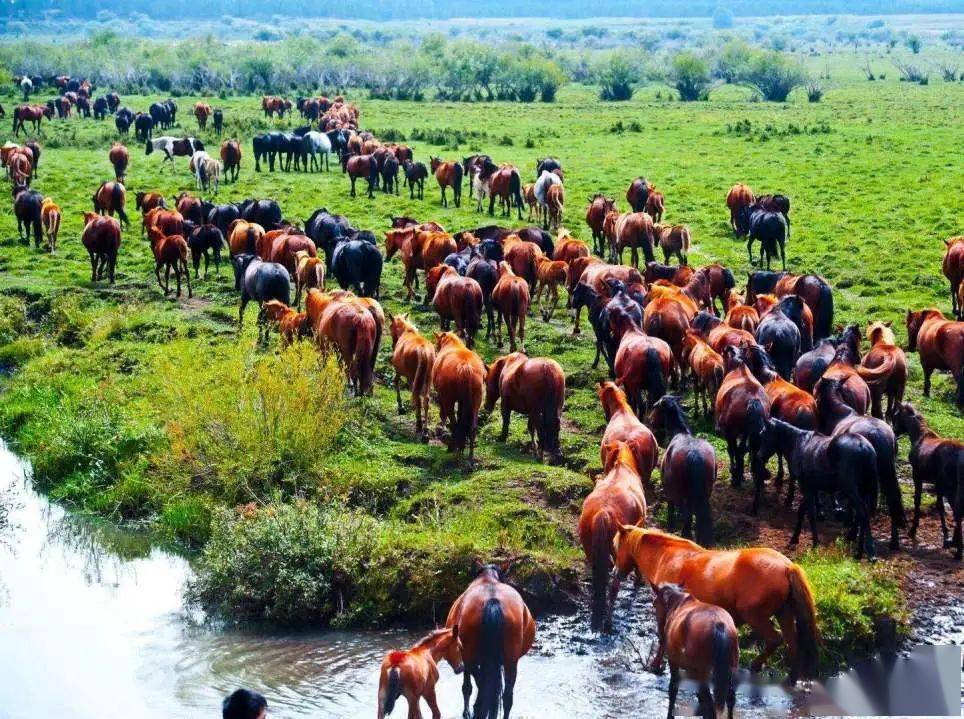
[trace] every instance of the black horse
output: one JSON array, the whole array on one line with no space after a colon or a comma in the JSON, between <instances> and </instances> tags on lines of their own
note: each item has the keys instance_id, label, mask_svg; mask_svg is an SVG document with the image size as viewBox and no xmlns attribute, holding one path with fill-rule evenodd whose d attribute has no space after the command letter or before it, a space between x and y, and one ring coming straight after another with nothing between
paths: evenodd
<instances>
[{"instance_id":1,"label":"black horse","mask_svg":"<svg viewBox=\"0 0 964 719\"><path fill-rule=\"evenodd\" d=\"M780 376L786 380L790 380L796 360L800 353L801 341L801 333L798 327L783 311L778 304L768 312L761 320L756 331L756 340L762 346L766 347ZM802 300L795 296L789 296L785 299L794 299L802 305Z\"/></svg>"},{"instance_id":2,"label":"black horse","mask_svg":"<svg viewBox=\"0 0 964 719\"><path fill-rule=\"evenodd\" d=\"M424 187L425 181L428 176L428 170L424 163L406 160L403 167L405 179L404 181L408 186L410 190L410 199L415 199L416 187L417 191L418 199L424 199Z\"/></svg>"},{"instance_id":3,"label":"black horse","mask_svg":"<svg viewBox=\"0 0 964 719\"><path fill-rule=\"evenodd\" d=\"M40 248L42 236L41 208L44 196L38 191L29 189L24 185L16 185L12 191L14 202L14 210L17 221L19 239L29 246L29 239L32 228L34 237L35 247Z\"/></svg>"},{"instance_id":4,"label":"black horse","mask_svg":"<svg viewBox=\"0 0 964 719\"><path fill-rule=\"evenodd\" d=\"M242 218L247 221L259 224L266 230L280 229L282 226L282 214L280 206L276 201L267 199L261 200L247 199L240 203L240 207Z\"/></svg>"},{"instance_id":5,"label":"black horse","mask_svg":"<svg viewBox=\"0 0 964 719\"><path fill-rule=\"evenodd\" d=\"M222 135L223 127L223 111L220 107L213 110L213 123L216 136L219 137Z\"/></svg>"},{"instance_id":6,"label":"black horse","mask_svg":"<svg viewBox=\"0 0 964 719\"><path fill-rule=\"evenodd\" d=\"M115 114L115 126L120 134L127 135L130 127L134 121L134 113L128 107L121 107Z\"/></svg>"},{"instance_id":7,"label":"black horse","mask_svg":"<svg viewBox=\"0 0 964 719\"><path fill-rule=\"evenodd\" d=\"M379 173L381 176L383 185L382 189L386 193L390 194L394 191L397 196L399 193L398 174L399 168L399 163L393 154L389 154L381 162L379 168Z\"/></svg>"},{"instance_id":8,"label":"black horse","mask_svg":"<svg viewBox=\"0 0 964 719\"><path fill-rule=\"evenodd\" d=\"M101 96L101 97L96 98L93 104L93 114L95 119L100 120L105 119L109 111L109 105L106 97Z\"/></svg>"},{"instance_id":9,"label":"black horse","mask_svg":"<svg viewBox=\"0 0 964 719\"><path fill-rule=\"evenodd\" d=\"M190 249L196 278L199 276L199 268L203 255L205 270L205 279L207 279L210 260L212 255L216 270L216 274L220 275L221 251L225 245L224 234L215 224L203 224L192 229L187 234L187 242Z\"/></svg>"},{"instance_id":10,"label":"black horse","mask_svg":"<svg viewBox=\"0 0 964 719\"><path fill-rule=\"evenodd\" d=\"M154 126L164 129L168 128L173 124L171 118L170 109L166 103L154 102L149 107L149 114Z\"/></svg>"},{"instance_id":11,"label":"black horse","mask_svg":"<svg viewBox=\"0 0 964 719\"><path fill-rule=\"evenodd\" d=\"M327 270L331 272L333 251L338 242L350 238L355 231L345 216L332 214L325 207L315 211L305 223L305 233L325 255Z\"/></svg>"},{"instance_id":12,"label":"black horse","mask_svg":"<svg viewBox=\"0 0 964 719\"><path fill-rule=\"evenodd\" d=\"M136 116L134 121L135 133L135 138L140 141L145 141L151 138L153 129L155 122L151 116L147 114L141 113Z\"/></svg>"},{"instance_id":13,"label":"black horse","mask_svg":"<svg viewBox=\"0 0 964 719\"><path fill-rule=\"evenodd\" d=\"M492 292L498 281L498 264L477 253L466 269L465 276L473 279L479 284L483 294L483 303L487 317L487 324L486 339L490 338L495 328L495 313L492 301Z\"/></svg>"},{"instance_id":14,"label":"black horse","mask_svg":"<svg viewBox=\"0 0 964 719\"><path fill-rule=\"evenodd\" d=\"M750 261L753 265L752 245L755 240L760 242L760 263L762 267L765 257L767 270L769 270L771 259L780 257L782 264L782 269L786 271L786 261L785 246L788 230L786 218L782 213L763 209L755 205L742 209L742 213L748 213L748 237L747 248Z\"/></svg>"},{"instance_id":15,"label":"black horse","mask_svg":"<svg viewBox=\"0 0 964 719\"><path fill-rule=\"evenodd\" d=\"M241 218L241 209L237 204L231 203L226 204L213 205L207 210L206 219L208 223L217 227L225 237L229 234L229 228L232 222Z\"/></svg>"},{"instance_id":16,"label":"black horse","mask_svg":"<svg viewBox=\"0 0 964 719\"><path fill-rule=\"evenodd\" d=\"M340 242L335 246L332 256L332 270L337 281L342 289L352 289L358 296L378 298L383 264L382 254L374 244L363 237L362 239L351 239ZM359 237L371 233L358 233Z\"/></svg>"},{"instance_id":17,"label":"black horse","mask_svg":"<svg viewBox=\"0 0 964 719\"><path fill-rule=\"evenodd\" d=\"M243 315L247 304L253 300L259 302L260 308L258 317L259 341L267 339L270 327L265 318L263 305L266 301L274 299L282 302L286 305L290 304L290 276L286 268L279 263L265 262L251 254L240 254L233 257L232 261L235 277L235 289L241 293L241 301L239 309L239 331L243 323Z\"/></svg>"},{"instance_id":18,"label":"black horse","mask_svg":"<svg viewBox=\"0 0 964 719\"><path fill-rule=\"evenodd\" d=\"M473 259L479 255L475 247L471 246L467 246L462 250L448 255L443 261L443 263L452 267L457 271L460 276L465 276L469 266Z\"/></svg>"}]
</instances>

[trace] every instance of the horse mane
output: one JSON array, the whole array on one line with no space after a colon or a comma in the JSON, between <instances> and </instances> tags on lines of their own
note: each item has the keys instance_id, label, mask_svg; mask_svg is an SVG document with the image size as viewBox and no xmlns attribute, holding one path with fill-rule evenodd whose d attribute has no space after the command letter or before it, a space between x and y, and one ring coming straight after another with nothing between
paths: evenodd
<instances>
[{"instance_id":1,"label":"horse mane","mask_svg":"<svg viewBox=\"0 0 964 719\"><path fill-rule=\"evenodd\" d=\"M667 533L660 530L648 528L639 528L640 536L654 539L659 543L685 549L702 551L704 548L692 541L679 536Z\"/></svg>"},{"instance_id":2,"label":"horse mane","mask_svg":"<svg viewBox=\"0 0 964 719\"><path fill-rule=\"evenodd\" d=\"M436 629L430 632L419 640L412 648L413 650L430 646L440 637L445 634L450 634L452 630L451 628L439 628L441 629Z\"/></svg>"}]
</instances>

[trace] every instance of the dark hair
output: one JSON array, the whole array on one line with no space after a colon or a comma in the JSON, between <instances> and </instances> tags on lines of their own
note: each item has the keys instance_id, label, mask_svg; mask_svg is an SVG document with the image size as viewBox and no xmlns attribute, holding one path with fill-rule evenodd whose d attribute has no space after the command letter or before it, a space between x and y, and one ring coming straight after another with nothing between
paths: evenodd
<instances>
[{"instance_id":1,"label":"dark hair","mask_svg":"<svg viewBox=\"0 0 964 719\"><path fill-rule=\"evenodd\" d=\"M243 688L235 691L224 699L222 706L222 719L257 719L263 710L267 708L267 702L264 696L256 692Z\"/></svg>"}]
</instances>

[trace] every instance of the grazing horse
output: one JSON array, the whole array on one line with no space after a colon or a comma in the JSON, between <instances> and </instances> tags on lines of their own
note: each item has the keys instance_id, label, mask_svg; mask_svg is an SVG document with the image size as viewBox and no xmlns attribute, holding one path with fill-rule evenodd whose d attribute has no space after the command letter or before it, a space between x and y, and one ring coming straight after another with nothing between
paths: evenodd
<instances>
[{"instance_id":1,"label":"grazing horse","mask_svg":"<svg viewBox=\"0 0 964 719\"><path fill-rule=\"evenodd\" d=\"M117 213L123 226L127 227L129 223L125 210L126 198L126 190L123 184L116 182L103 182L94 195L92 199L95 212L112 216Z\"/></svg>"},{"instance_id":2,"label":"grazing horse","mask_svg":"<svg viewBox=\"0 0 964 719\"><path fill-rule=\"evenodd\" d=\"M676 717L675 708L681 670L686 671L687 678L699 682L697 713L705 717L719 717L726 705L728 718L732 719L736 698L735 692L739 659L739 639L736 626L731 615L723 608L700 601L676 584L664 583L654 587L655 596L654 605L659 641L655 656L649 666L650 670L661 671L664 657L668 657L670 673L668 718Z\"/></svg>"},{"instance_id":3,"label":"grazing horse","mask_svg":"<svg viewBox=\"0 0 964 719\"><path fill-rule=\"evenodd\" d=\"M207 153L202 151L201 156L196 159L195 173L198 189L207 190L213 185L213 191L216 195L219 190L220 179L222 171L222 166L220 161L207 155Z\"/></svg>"},{"instance_id":4,"label":"grazing horse","mask_svg":"<svg viewBox=\"0 0 964 719\"><path fill-rule=\"evenodd\" d=\"M649 416L649 421L664 439L669 439L661 465L661 480L664 494L668 503L668 527L672 531L676 523L677 513L681 513L683 537L690 539L694 514L697 543L710 547L713 543L713 524L710 501L710 497L717 478L717 463L715 451L709 442L693 435L678 397L667 395L656 402Z\"/></svg>"},{"instance_id":5,"label":"grazing horse","mask_svg":"<svg viewBox=\"0 0 964 719\"><path fill-rule=\"evenodd\" d=\"M143 216L157 207L166 208L166 202L162 193L158 192L138 192L135 196L135 208L142 211Z\"/></svg>"},{"instance_id":6,"label":"grazing horse","mask_svg":"<svg viewBox=\"0 0 964 719\"><path fill-rule=\"evenodd\" d=\"M242 152L240 144L237 140L228 140L221 143L220 150L220 156L224 167L225 179L233 182L237 182L241 164Z\"/></svg>"},{"instance_id":7,"label":"grazing horse","mask_svg":"<svg viewBox=\"0 0 964 719\"><path fill-rule=\"evenodd\" d=\"M215 224L202 224L191 229L186 238L195 271L195 278L199 278L199 270L202 257L205 265L205 279L207 279L211 254L213 255L216 273L220 275L221 251L225 244L224 234Z\"/></svg>"},{"instance_id":8,"label":"grazing horse","mask_svg":"<svg viewBox=\"0 0 964 719\"><path fill-rule=\"evenodd\" d=\"M559 438L562 410L565 397L565 374L557 362L548 358L530 358L519 351L498 359L489 366L486 378L486 393L485 410L487 414L491 413L497 401L501 400L502 431L498 441L505 442L508 437L510 414L514 411L527 416L531 448L541 462L546 452L554 460L562 459Z\"/></svg>"},{"instance_id":9,"label":"grazing horse","mask_svg":"<svg viewBox=\"0 0 964 719\"><path fill-rule=\"evenodd\" d=\"M525 279L515 274L507 261L502 261L499 265L499 278L492 292L492 302L498 314L496 329L496 341L498 345L502 346L502 325L504 321L507 325L510 343L510 352L516 352L516 337L518 333L520 349L524 352L525 332L525 324L530 302L529 286Z\"/></svg>"},{"instance_id":10,"label":"grazing horse","mask_svg":"<svg viewBox=\"0 0 964 719\"><path fill-rule=\"evenodd\" d=\"M864 357L856 369L861 378L866 382L871 392L871 414L881 420L884 416L891 418L896 409L903 401L907 377L907 360L903 351L897 344L891 328L891 321L885 322L873 322L868 326L866 334L872 348ZM882 411L881 403L883 395L887 395L887 405L886 416Z\"/></svg>"},{"instance_id":11,"label":"grazing horse","mask_svg":"<svg viewBox=\"0 0 964 719\"><path fill-rule=\"evenodd\" d=\"M624 388L630 404L637 416L642 414L646 405L651 406L666 393L666 386L675 366L675 361L670 346L662 339L650 336L638 327L630 327L624 331L614 358L613 367L617 383ZM646 393L646 401L642 400L644 389Z\"/></svg>"},{"instance_id":12,"label":"grazing horse","mask_svg":"<svg viewBox=\"0 0 964 719\"><path fill-rule=\"evenodd\" d=\"M21 148L9 153L7 160L7 167L10 178L14 186L20 185L29 186L34 172L31 152L25 148Z\"/></svg>"},{"instance_id":13,"label":"grazing horse","mask_svg":"<svg viewBox=\"0 0 964 719\"><path fill-rule=\"evenodd\" d=\"M789 680L792 685L798 678L812 678L816 676L819 648L819 642L813 593L803 569L775 550L768 548L747 548L731 550L708 550L688 540L655 530L624 526L620 527L615 541L617 570L623 577L636 568L652 586L668 582L685 586L688 592L701 601L716 605L729 612L737 626L748 625L764 643L763 652L751 664L751 671L759 672L767 660L782 642L786 642L789 656ZM779 624L780 632L772 625L775 616Z\"/></svg>"},{"instance_id":14,"label":"grazing horse","mask_svg":"<svg viewBox=\"0 0 964 719\"><path fill-rule=\"evenodd\" d=\"M424 698L432 712L433 719L442 717L437 703L435 687L439 677L438 664L443 658L451 665L456 674L463 672L462 648L457 627L438 629L430 633L408 651L390 651L383 660L380 670L377 719L382 719L391 713L398 698L405 695L409 708L409 717L420 718L419 701Z\"/></svg>"},{"instance_id":15,"label":"grazing horse","mask_svg":"<svg viewBox=\"0 0 964 719\"><path fill-rule=\"evenodd\" d=\"M294 274L296 287L295 306L300 308L302 291L313 288L325 291L325 265L324 260L310 254L309 250L297 250L294 254L294 261L295 265Z\"/></svg>"},{"instance_id":16,"label":"grazing horse","mask_svg":"<svg viewBox=\"0 0 964 719\"><path fill-rule=\"evenodd\" d=\"M631 183L626 192L626 199L631 208L632 212L642 212L644 209L649 196L650 191L653 189L649 182L643 177L637 177Z\"/></svg>"},{"instance_id":17,"label":"grazing horse","mask_svg":"<svg viewBox=\"0 0 964 719\"><path fill-rule=\"evenodd\" d=\"M778 451L787 457L790 474L799 484L802 496L798 510L795 528L790 540L791 547L798 543L804 514L809 514L814 547L818 544L816 524L818 492L841 493L849 502L856 521L857 532L855 558L860 559L865 551L870 559L874 558L875 552L869 517L876 500L878 483L876 454L870 442L856 434L843 434L828 436L800 429L778 419L770 419L758 452L760 459L764 462Z\"/></svg>"},{"instance_id":18,"label":"grazing horse","mask_svg":"<svg viewBox=\"0 0 964 719\"><path fill-rule=\"evenodd\" d=\"M467 443L469 450L469 461L473 461L478 424L478 415L483 399L483 392L486 369L480 357L466 346L455 333L445 332L436 336L436 357L432 373L432 382L438 399L441 423L448 425L450 437L448 444L449 451L455 451L461 457Z\"/></svg>"},{"instance_id":19,"label":"grazing horse","mask_svg":"<svg viewBox=\"0 0 964 719\"><path fill-rule=\"evenodd\" d=\"M198 123L199 129L205 132L208 119L212 116L213 110L209 104L202 102L196 102L193 108L193 111Z\"/></svg>"},{"instance_id":20,"label":"grazing horse","mask_svg":"<svg viewBox=\"0 0 964 719\"><path fill-rule=\"evenodd\" d=\"M631 248L631 265L635 268L639 268L639 257L638 252L641 247L645 263L655 261L653 251L655 239L655 232L652 220L648 215L642 212L636 212L624 213L617 215L613 212L607 216L607 223L611 229L607 232L610 246L610 262L621 264L624 248Z\"/></svg>"},{"instance_id":21,"label":"grazing horse","mask_svg":"<svg viewBox=\"0 0 964 719\"><path fill-rule=\"evenodd\" d=\"M286 305L290 305L290 276L284 267L276 263L264 262L253 254L242 253L232 256L232 264L235 275L235 289L241 293L241 300L239 308L239 332L243 324L244 311L249 301L256 300L259 304L258 326L259 332L259 340L267 339L268 333L264 308L264 303L273 299L282 302Z\"/></svg>"},{"instance_id":22,"label":"grazing horse","mask_svg":"<svg viewBox=\"0 0 964 719\"><path fill-rule=\"evenodd\" d=\"M816 275L794 275L783 272L770 272L758 271L750 273L746 295L746 302L753 305L758 294L771 293L780 298L793 294L801 297L813 314L813 340L819 340L831 335L833 324L834 303L832 289L825 279Z\"/></svg>"},{"instance_id":23,"label":"grazing horse","mask_svg":"<svg viewBox=\"0 0 964 719\"><path fill-rule=\"evenodd\" d=\"M155 260L155 275L166 296L170 290L170 274L173 269L177 285L176 297L181 297L181 274L185 276L189 299L192 295L188 263L189 247L183 235L165 235L155 224L148 228L148 235L152 252ZM161 280L160 270L163 265L165 269L165 279Z\"/></svg>"},{"instance_id":24,"label":"grazing horse","mask_svg":"<svg viewBox=\"0 0 964 719\"><path fill-rule=\"evenodd\" d=\"M559 302L558 287L568 285L568 266L566 262L559 260L552 260L544 255L537 255L536 260L536 285L534 294L535 302L541 305L542 309L541 313L544 321L549 323ZM547 309L544 304L548 302L551 297L551 304Z\"/></svg>"},{"instance_id":25,"label":"grazing horse","mask_svg":"<svg viewBox=\"0 0 964 719\"><path fill-rule=\"evenodd\" d=\"M368 304L350 293L343 293L339 296L311 289L306 300L306 309L320 347L326 342L337 349L344 365L350 389L357 396L372 395L374 382L373 369L380 342L381 330L377 317L381 316L380 306Z\"/></svg>"},{"instance_id":26,"label":"grazing horse","mask_svg":"<svg viewBox=\"0 0 964 719\"><path fill-rule=\"evenodd\" d=\"M84 213L84 227L81 239L83 245L88 252L91 264L91 282L95 282L102 278L106 271L110 284L114 284L116 263L121 241L121 230L120 223L112 217L99 216L94 213Z\"/></svg>"},{"instance_id":27,"label":"grazing horse","mask_svg":"<svg viewBox=\"0 0 964 719\"><path fill-rule=\"evenodd\" d=\"M644 206L643 211L650 215L654 223L661 223L664 211L664 197L662 193L655 190L651 189Z\"/></svg>"},{"instance_id":28,"label":"grazing horse","mask_svg":"<svg viewBox=\"0 0 964 719\"><path fill-rule=\"evenodd\" d=\"M474 580L460 597L453 603L446 621L446 627L458 628L458 635L462 642L462 654L465 671L463 681L464 717L468 717L473 678L478 688L473 715L478 719L493 719L497 717L501 698L504 719L509 719L512 706L519 659L531 649L535 636L536 624L525 602L516 590L504 581L509 565L499 567L490 564L479 567Z\"/></svg>"},{"instance_id":29,"label":"grazing horse","mask_svg":"<svg viewBox=\"0 0 964 719\"><path fill-rule=\"evenodd\" d=\"M788 225L785 217L781 212L769 211L753 205L749 208L744 209L744 213L750 213L747 220L748 232L747 248L750 264L756 264L753 259L752 246L755 240L760 241L760 266L764 264L764 255L766 260L766 268L769 272L771 259L779 256L782 263L782 269L786 272L786 258L785 247L788 231Z\"/></svg>"},{"instance_id":30,"label":"grazing horse","mask_svg":"<svg viewBox=\"0 0 964 719\"><path fill-rule=\"evenodd\" d=\"M400 391L401 379L406 379L411 395L411 403L416 415L416 437L422 441L427 441L430 407L430 394L432 386L432 375L436 357L436 350L431 341L419 334L417 328L408 320L408 314L394 316L391 320L390 329L393 350L392 365L395 370L394 385L396 393L398 412L402 413L403 409Z\"/></svg>"},{"instance_id":31,"label":"grazing horse","mask_svg":"<svg viewBox=\"0 0 964 719\"><path fill-rule=\"evenodd\" d=\"M849 405L859 414L866 414L871 404L871 393L868 385L861 377L856 368L860 361L859 343L860 339L859 331L856 325L848 325L840 335L840 340L832 360L822 375L821 380L837 380L841 383L844 401ZM815 382L814 393L817 387Z\"/></svg>"},{"instance_id":32,"label":"grazing horse","mask_svg":"<svg viewBox=\"0 0 964 719\"><path fill-rule=\"evenodd\" d=\"M690 369L694 384L694 403L695 411L699 413L700 397L703 397L703 411L705 415L709 414L725 374L725 367L723 357L718 353L695 331L691 329L687 329L682 340L680 356L681 363L687 365Z\"/></svg>"},{"instance_id":33,"label":"grazing horse","mask_svg":"<svg viewBox=\"0 0 964 719\"><path fill-rule=\"evenodd\" d=\"M407 184L410 190L410 199L415 199L416 191L420 200L424 198L424 186L425 180L428 176L428 171L424 163L405 160L402 166L404 177L404 183Z\"/></svg>"},{"instance_id":34,"label":"grazing horse","mask_svg":"<svg viewBox=\"0 0 964 719\"><path fill-rule=\"evenodd\" d=\"M745 362L743 351L729 345L723 352L727 371L716 397L714 413L716 430L723 435L727 442L727 449L730 463L731 483L734 487L740 487L744 477L744 457L750 452L751 474L754 484L754 497L751 510L753 514L757 513L762 496L766 473L765 462L760 460L758 450L764 437L767 421L770 417L770 400L762 385L754 376Z\"/></svg>"},{"instance_id":35,"label":"grazing horse","mask_svg":"<svg viewBox=\"0 0 964 719\"><path fill-rule=\"evenodd\" d=\"M964 278L964 235L944 240L946 251L942 261L942 272L949 282L952 302L952 311L957 320L964 320L964 309L959 302L960 287Z\"/></svg>"},{"instance_id":36,"label":"grazing horse","mask_svg":"<svg viewBox=\"0 0 964 719\"><path fill-rule=\"evenodd\" d=\"M48 197L43 199L41 207L41 219L46 236L49 250L51 254L56 254L57 238L61 222L62 215L60 207L50 198Z\"/></svg>"},{"instance_id":37,"label":"grazing horse","mask_svg":"<svg viewBox=\"0 0 964 719\"><path fill-rule=\"evenodd\" d=\"M430 155L430 167L439 185L441 192L441 203L443 207L448 207L448 201L446 195L446 187L452 187L454 201L456 208L460 207L461 201L463 169L459 162L449 161L444 161L437 157Z\"/></svg>"},{"instance_id":38,"label":"grazing horse","mask_svg":"<svg viewBox=\"0 0 964 719\"><path fill-rule=\"evenodd\" d=\"M628 401L625 393L613 381L600 381L597 391L607 422L601 442L600 455L601 464L605 466L607 462L607 448L617 441L626 443L632 451L637 471L644 486L649 485L652 473L658 461L659 448L656 439L651 431L635 414Z\"/></svg>"},{"instance_id":39,"label":"grazing horse","mask_svg":"<svg viewBox=\"0 0 964 719\"><path fill-rule=\"evenodd\" d=\"M933 482L938 512L940 518L944 548L955 548L955 559L960 561L964 552L964 536L961 531L964 520L964 442L951 438L942 438L929 428L923 416L910 403L901 403L895 414L895 428L898 434L906 434L912 443L909 459L912 470L914 486L914 517L909 533L910 538L915 539L920 519L923 484L925 480ZM955 527L952 540L949 536L945 515L945 497L950 504Z\"/></svg>"},{"instance_id":40,"label":"grazing horse","mask_svg":"<svg viewBox=\"0 0 964 719\"><path fill-rule=\"evenodd\" d=\"M364 178L368 183L368 187L367 194L370 199L374 199L374 189L378 183L378 164L371 154L366 155L354 155L347 158L345 167L351 182L350 197L356 197L356 190L355 183L358 178Z\"/></svg>"},{"instance_id":41,"label":"grazing horse","mask_svg":"<svg viewBox=\"0 0 964 719\"><path fill-rule=\"evenodd\" d=\"M609 588L613 564L613 541L621 525L642 525L646 520L647 506L643 487L631 447L624 442L615 441L603 445L606 455L604 474L596 477L594 488L583 503L577 529L580 542L591 570L592 594L591 626L593 630L611 631L612 606L619 587L619 577L614 577Z\"/></svg>"},{"instance_id":42,"label":"grazing horse","mask_svg":"<svg viewBox=\"0 0 964 719\"><path fill-rule=\"evenodd\" d=\"M607 215L613 212L618 213L614 200L601 194L596 194L591 199L586 214L586 222L592 233L594 252L599 255L603 255L606 247L606 235L604 231L604 222Z\"/></svg>"},{"instance_id":43,"label":"grazing horse","mask_svg":"<svg viewBox=\"0 0 964 719\"><path fill-rule=\"evenodd\" d=\"M109 160L114 169L116 182L121 183L124 181L129 161L129 153L126 147L120 142L114 142L111 147L108 154Z\"/></svg>"},{"instance_id":44,"label":"grazing horse","mask_svg":"<svg viewBox=\"0 0 964 719\"><path fill-rule=\"evenodd\" d=\"M670 257L675 254L681 265L687 265L691 242L691 233L688 227L684 225L668 225L654 224L654 235L663 253L665 263L669 263Z\"/></svg>"},{"instance_id":45,"label":"grazing horse","mask_svg":"<svg viewBox=\"0 0 964 719\"><path fill-rule=\"evenodd\" d=\"M741 183L731 186L726 198L726 204L730 213L730 225L736 237L745 236L750 229L746 223L748 217L747 210L754 204L755 200L751 187Z\"/></svg>"},{"instance_id":46,"label":"grazing horse","mask_svg":"<svg viewBox=\"0 0 964 719\"><path fill-rule=\"evenodd\" d=\"M277 300L268 300L264 305L266 320L277 325L282 347L286 347L298 340L306 338L310 333L310 329L307 312L299 312L295 309L287 306Z\"/></svg>"},{"instance_id":47,"label":"grazing horse","mask_svg":"<svg viewBox=\"0 0 964 719\"><path fill-rule=\"evenodd\" d=\"M908 311L906 319L908 338L908 350L919 352L920 361L924 376L923 392L925 397L930 397L931 377L934 370L949 370L957 385L956 401L959 407L964 407L964 323L947 320L940 311L932 308L918 311Z\"/></svg>"},{"instance_id":48,"label":"grazing horse","mask_svg":"<svg viewBox=\"0 0 964 719\"><path fill-rule=\"evenodd\" d=\"M448 331L453 320L457 334L463 338L470 349L474 347L476 335L481 327L481 317L483 305L482 289L474 279L460 276L457 270L449 265L443 264L432 268L426 275L426 300L431 302L439 316L442 331Z\"/></svg>"},{"instance_id":49,"label":"grazing horse","mask_svg":"<svg viewBox=\"0 0 964 719\"><path fill-rule=\"evenodd\" d=\"M19 239L29 245L29 238L32 227L35 247L39 248L41 244L42 232L42 215L43 195L37 191L28 189L25 185L15 185L12 191L14 202L14 213L17 219Z\"/></svg>"}]
</instances>

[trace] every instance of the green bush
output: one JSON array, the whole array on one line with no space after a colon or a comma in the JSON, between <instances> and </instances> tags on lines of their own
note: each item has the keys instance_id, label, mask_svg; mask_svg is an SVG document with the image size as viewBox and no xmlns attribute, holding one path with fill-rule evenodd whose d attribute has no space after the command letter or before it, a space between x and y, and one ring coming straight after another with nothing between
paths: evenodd
<instances>
[{"instance_id":1,"label":"green bush","mask_svg":"<svg viewBox=\"0 0 964 719\"><path fill-rule=\"evenodd\" d=\"M673 56L669 77L670 81L680 94L681 101L707 100L711 79L709 66L705 60L689 52L683 52Z\"/></svg>"},{"instance_id":2,"label":"green bush","mask_svg":"<svg viewBox=\"0 0 964 719\"><path fill-rule=\"evenodd\" d=\"M806 71L796 60L775 51L754 53L739 76L739 80L755 88L766 101L785 102L791 91L805 83L808 78Z\"/></svg>"},{"instance_id":3,"label":"green bush","mask_svg":"<svg viewBox=\"0 0 964 719\"><path fill-rule=\"evenodd\" d=\"M641 73L626 53L617 51L612 53L596 71L596 81L601 86L600 99L608 101L626 101L632 98L636 85L641 81Z\"/></svg>"}]
</instances>

